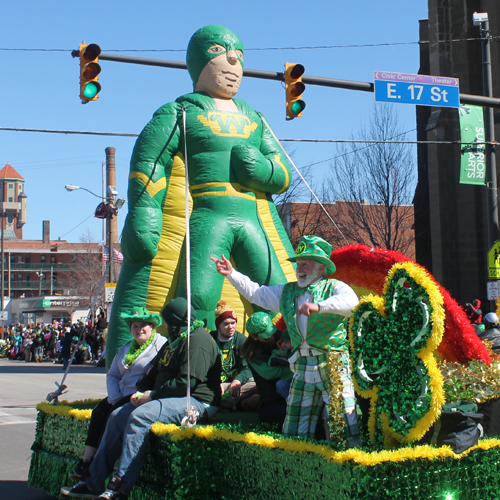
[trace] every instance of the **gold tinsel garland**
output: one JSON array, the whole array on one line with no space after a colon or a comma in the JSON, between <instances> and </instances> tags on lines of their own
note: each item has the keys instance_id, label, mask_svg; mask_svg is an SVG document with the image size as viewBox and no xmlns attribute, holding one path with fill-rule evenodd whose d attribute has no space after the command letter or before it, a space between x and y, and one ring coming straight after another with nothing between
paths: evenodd
<instances>
[{"instance_id":1,"label":"gold tinsel garland","mask_svg":"<svg viewBox=\"0 0 500 500\"><path fill-rule=\"evenodd\" d=\"M456 362L446 362L442 360L438 360L438 365L443 375L445 398L447 402L454 402L462 400L471 401L477 403L481 403L491 399L500 398L500 357L491 348L491 342L484 341L492 360L490 365L478 360L471 361L467 366Z\"/></svg>"},{"instance_id":2,"label":"gold tinsel garland","mask_svg":"<svg viewBox=\"0 0 500 500\"><path fill-rule=\"evenodd\" d=\"M344 410L343 387L343 383L339 373L339 367L341 363L341 353L336 351L330 351L327 355L327 368L329 376L329 385L328 389L329 397L328 410L330 435L333 442L337 443L344 449L347 444L345 436L345 422L343 416Z\"/></svg>"}]
</instances>

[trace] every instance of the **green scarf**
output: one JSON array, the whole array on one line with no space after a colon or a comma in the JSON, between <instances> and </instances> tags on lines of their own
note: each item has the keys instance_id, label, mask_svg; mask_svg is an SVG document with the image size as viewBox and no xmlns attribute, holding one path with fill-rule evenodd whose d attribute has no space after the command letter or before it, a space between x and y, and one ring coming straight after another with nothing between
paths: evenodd
<instances>
[{"instance_id":1,"label":"green scarf","mask_svg":"<svg viewBox=\"0 0 500 500\"><path fill-rule=\"evenodd\" d=\"M187 330L182 332L181 332L177 338L172 342L170 344L171 349L173 349L177 346L180 341L186 338L187 338ZM191 327L189 331L191 332L197 328L200 327L204 327L204 323L199 320L195 320Z\"/></svg>"}]
</instances>

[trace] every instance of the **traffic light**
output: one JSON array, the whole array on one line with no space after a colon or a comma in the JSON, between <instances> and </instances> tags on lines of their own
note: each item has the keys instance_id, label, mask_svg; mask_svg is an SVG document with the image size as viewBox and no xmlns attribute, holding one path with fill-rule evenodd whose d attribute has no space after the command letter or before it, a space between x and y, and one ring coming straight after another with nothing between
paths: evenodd
<instances>
[{"instance_id":1,"label":"traffic light","mask_svg":"<svg viewBox=\"0 0 500 500\"><path fill-rule=\"evenodd\" d=\"M98 76L101 70L98 60L101 50L99 46L95 44L80 44L79 48L80 66L80 97L84 104L90 101L94 101L98 99L98 95L101 89L101 85L98 82Z\"/></svg>"},{"instance_id":2,"label":"traffic light","mask_svg":"<svg viewBox=\"0 0 500 500\"><path fill-rule=\"evenodd\" d=\"M304 66L300 64L289 63L285 63L285 75L286 97L286 112L287 120L290 120L296 117L302 117L302 112L306 106L305 102L301 98L306 86L302 81L302 76L305 70Z\"/></svg>"}]
</instances>

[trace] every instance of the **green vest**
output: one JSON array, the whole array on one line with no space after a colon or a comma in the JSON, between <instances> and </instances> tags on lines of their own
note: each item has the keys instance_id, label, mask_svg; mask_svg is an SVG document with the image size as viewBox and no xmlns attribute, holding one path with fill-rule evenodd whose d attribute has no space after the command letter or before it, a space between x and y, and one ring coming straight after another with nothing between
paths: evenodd
<instances>
[{"instance_id":1,"label":"green vest","mask_svg":"<svg viewBox=\"0 0 500 500\"><path fill-rule=\"evenodd\" d=\"M348 346L346 332L346 318L336 314L319 312L312 314L308 317L307 330L305 339L311 347L322 352L335 351L348 351ZM280 310L287 327L290 337L293 349L297 349L302 344L303 338L296 324L297 302L299 295L307 291L312 295L313 303L318 303L330 297L334 294L335 284L339 281L332 279L322 279L318 284L305 288L299 288L297 282L286 283L283 289L280 300Z\"/></svg>"}]
</instances>

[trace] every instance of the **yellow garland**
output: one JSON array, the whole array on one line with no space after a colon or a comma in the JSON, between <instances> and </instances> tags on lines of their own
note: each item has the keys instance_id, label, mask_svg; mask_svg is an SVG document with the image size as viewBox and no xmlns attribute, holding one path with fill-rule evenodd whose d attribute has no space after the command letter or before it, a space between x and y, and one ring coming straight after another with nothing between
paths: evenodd
<instances>
[{"instance_id":1,"label":"yellow garland","mask_svg":"<svg viewBox=\"0 0 500 500\"><path fill-rule=\"evenodd\" d=\"M295 453L314 453L322 456L327 460L337 463L343 463L351 460L360 465L373 466L386 462L399 462L420 459L436 460L450 457L459 459L477 449L488 450L495 447L500 447L500 439L486 439L481 441L461 454L455 454L448 445L438 448L428 445L402 448L395 450L387 450L369 453L353 447L347 451L337 452L325 446L302 441L294 441L287 439L278 439L267 436L258 435L252 432L244 434L220 429L210 426L186 428L181 428L173 424L154 423L152 429L156 435L164 435L169 434L173 441L178 441L195 437L210 440L216 439L243 443L288 451Z\"/></svg>"},{"instance_id":2,"label":"yellow garland","mask_svg":"<svg viewBox=\"0 0 500 500\"><path fill-rule=\"evenodd\" d=\"M314 453L322 456L327 460L337 463L343 463L351 460L359 465L374 466L386 462L399 462L420 459L436 460L450 457L459 459L477 449L488 450L492 448L500 447L500 439L488 439L480 440L478 444L459 454L455 454L448 445L438 448L426 445L374 452L369 453L353 447L347 451L337 452L326 446L304 441L296 441L285 438L277 439L270 436L259 435L253 432L243 434L210 426L197 426L190 428L181 428L174 424L168 424L154 423L151 431L158 435L164 435L169 434L173 441L178 441L195 437L208 440L216 439L243 443L270 448L280 449L294 453ZM47 413L73 417L82 420L90 419L91 410L76 410L69 407L60 405L56 406L46 403L38 403L37 410Z\"/></svg>"},{"instance_id":3,"label":"yellow garland","mask_svg":"<svg viewBox=\"0 0 500 500\"><path fill-rule=\"evenodd\" d=\"M431 317L432 325L431 333L426 345L417 355L423 362L428 372L430 380L429 384L431 393L430 410L419 420L405 437L394 432L390 432L392 437L403 443L410 443L420 440L439 417L441 413L442 406L445 402L442 374L438 367L433 353L441 343L444 331L445 312L443 306L444 300L437 284L430 277L424 269L412 262L405 262L394 265L389 272L384 287L384 294L386 294L389 286L389 281L399 269L404 269L420 286L424 287L428 294L432 309Z\"/></svg>"},{"instance_id":4,"label":"yellow garland","mask_svg":"<svg viewBox=\"0 0 500 500\"><path fill-rule=\"evenodd\" d=\"M92 412L91 408L82 410L74 409L69 406L59 405L54 405L44 402L40 403L36 407L38 411L41 411L47 414L52 414L64 416L69 416L74 417L80 420L90 420ZM75 404L76 402L71 403Z\"/></svg>"},{"instance_id":5,"label":"yellow garland","mask_svg":"<svg viewBox=\"0 0 500 500\"><path fill-rule=\"evenodd\" d=\"M103 399L95 399L90 398L82 400L77 400L70 402L66 400L59 401L59 405L64 405L69 406L73 405L92 404L96 404L96 405Z\"/></svg>"},{"instance_id":6,"label":"yellow garland","mask_svg":"<svg viewBox=\"0 0 500 500\"><path fill-rule=\"evenodd\" d=\"M330 436L333 441L339 444L343 447L346 447L347 443L345 436L344 405L343 392L343 382L339 373L339 367L341 363L341 353L337 351L332 351L327 354L327 369L329 376L328 392L329 396L329 403L327 404L329 420L328 420Z\"/></svg>"}]
</instances>

